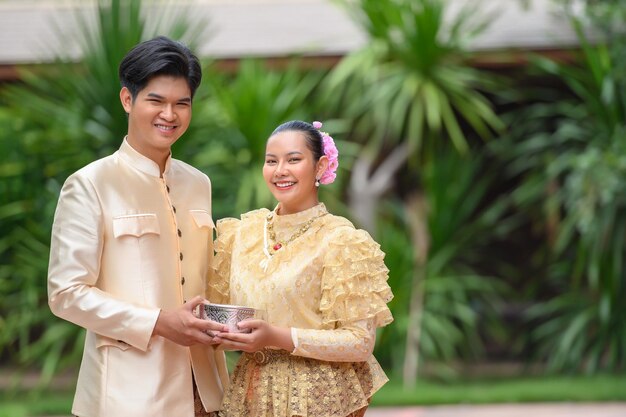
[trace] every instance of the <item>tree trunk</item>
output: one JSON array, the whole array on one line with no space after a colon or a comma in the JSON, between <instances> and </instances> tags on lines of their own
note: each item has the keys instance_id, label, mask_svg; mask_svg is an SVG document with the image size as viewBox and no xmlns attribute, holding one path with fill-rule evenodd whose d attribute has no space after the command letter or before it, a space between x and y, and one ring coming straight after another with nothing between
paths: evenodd
<instances>
[{"instance_id":1,"label":"tree trunk","mask_svg":"<svg viewBox=\"0 0 626 417\"><path fill-rule=\"evenodd\" d=\"M393 180L397 172L406 161L409 155L408 147L405 143L395 148L383 162L373 171L373 157L370 153L366 152L361 153L353 166L348 193L349 197L349 204L352 214L361 227L365 229L373 235L375 235L376 218L376 213L379 200L389 189L393 184Z\"/></svg>"},{"instance_id":2,"label":"tree trunk","mask_svg":"<svg viewBox=\"0 0 626 417\"><path fill-rule=\"evenodd\" d=\"M406 389L414 388L417 378L419 365L419 344L421 328L421 322L424 306L427 260L430 243L427 219L428 219L428 209L426 199L422 193L418 192L411 195L405 204L405 210L411 233L411 239L414 252L414 273L411 286L411 292L404 364L403 365L403 384Z\"/></svg>"}]
</instances>

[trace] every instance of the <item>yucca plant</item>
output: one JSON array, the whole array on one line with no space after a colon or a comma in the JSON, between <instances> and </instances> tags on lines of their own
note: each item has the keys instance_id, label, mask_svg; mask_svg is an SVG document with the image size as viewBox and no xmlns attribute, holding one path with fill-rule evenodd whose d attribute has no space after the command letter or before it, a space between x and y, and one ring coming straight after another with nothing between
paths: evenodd
<instances>
[{"instance_id":1,"label":"yucca plant","mask_svg":"<svg viewBox=\"0 0 626 417\"><path fill-rule=\"evenodd\" d=\"M0 325L0 358L15 365L37 365L42 367L42 386L47 383L58 368L78 361L82 350L82 333L78 327L54 318L47 307L46 279L51 222L61 185L68 175L92 160L110 153L118 147L126 131L127 121L119 101L119 82L116 69L124 54L134 45L157 34L166 34L179 39L199 34L197 23L189 24L180 8L170 14L165 4L156 1L152 16L167 15L169 20L158 27L159 20L146 21L147 12L140 0L102 0L77 12L78 33L64 34L68 42L79 39L82 61L74 62L60 52L58 62L37 70L22 73L22 83L6 87L0 97L1 108L0 117L5 127L0 134ZM89 13L95 14L95 21L90 19Z\"/></svg>"},{"instance_id":2,"label":"yucca plant","mask_svg":"<svg viewBox=\"0 0 626 417\"><path fill-rule=\"evenodd\" d=\"M435 143L449 141L459 152L468 152L468 145L460 123L468 123L474 131L484 137L489 137L494 130L503 126L493 111L490 102L480 90L494 87L493 79L468 65L468 42L485 29L488 15L475 12L479 2L475 2L459 11L449 22L445 22L446 3L440 0L361 0L345 5L369 36L368 45L344 59L329 78L329 88L338 99L339 104L345 108L345 113L355 118L356 131L377 143L388 141L393 143L409 142L411 150L425 152Z\"/></svg>"},{"instance_id":3,"label":"yucca plant","mask_svg":"<svg viewBox=\"0 0 626 417\"><path fill-rule=\"evenodd\" d=\"M391 306L396 322L384 330L378 346L382 360L389 361L396 372L403 370L405 346L396 342L406 338L411 331L418 331L421 364L430 364L430 372L443 379L456 376L454 365L458 359L472 360L484 353L478 329L493 336L501 333L497 311L507 290L506 284L484 272L481 263L493 240L506 235L510 231L511 224L498 222L508 206L504 200L493 201L488 193L497 173L489 170L483 158L465 159L454 153L441 153L434 162L423 168L424 201L428 201L428 207L415 204L416 210L424 210L427 223L421 238L428 240L428 254L422 249L422 256L429 256L425 267L421 269L421 278L416 284L414 277L420 263L414 243L416 239L407 232L407 226L416 212L406 210L406 205L396 201L387 202L381 225L380 243L387 252L386 262L391 267L389 283L395 294ZM419 305L419 328L412 328L409 318L412 299Z\"/></svg>"},{"instance_id":4,"label":"yucca plant","mask_svg":"<svg viewBox=\"0 0 626 417\"><path fill-rule=\"evenodd\" d=\"M353 138L366 144L353 167L349 193L354 217L365 227L374 232L378 201L394 186L403 189L403 204L414 253L414 264L405 351L404 380L407 386L415 383L420 355L428 339L421 336L423 328L421 321L428 306L430 295L424 292L433 286L426 281L437 277L428 273L432 258L430 222L428 211L432 191L427 187L443 185L427 182L424 167L436 164L436 160L451 152L469 157L472 148L466 136L468 132L477 137L487 138L504 127L486 97L486 91L493 88L495 78L472 67L468 62L467 42L484 29L489 16L476 7L480 2L473 2L453 16L446 15L449 10L446 2L441 0L361 0L354 2L345 2L346 7L369 36L367 45L346 57L333 71L327 81L328 100L333 102L341 115L352 122Z\"/></svg>"},{"instance_id":5,"label":"yucca plant","mask_svg":"<svg viewBox=\"0 0 626 417\"><path fill-rule=\"evenodd\" d=\"M542 207L541 211L533 210L533 220L547 229L546 244L549 251L548 280L540 287L545 298L527 311L527 316L533 328L532 340L537 346L537 358L547 361L549 370L574 372L624 369L626 362L626 326L621 307L626 301L626 193L624 187L626 179L626 82L624 78L625 62L616 59L626 38L609 38L592 46L584 34L581 22L574 17L572 21L582 48L579 59L573 64L562 64L539 58L537 64L544 73L558 78L569 88L569 95L553 101L536 103L517 113L513 119L511 137L496 146L497 152L509 161L510 174L521 179L521 185L512 195L521 212L530 207Z\"/></svg>"}]
</instances>

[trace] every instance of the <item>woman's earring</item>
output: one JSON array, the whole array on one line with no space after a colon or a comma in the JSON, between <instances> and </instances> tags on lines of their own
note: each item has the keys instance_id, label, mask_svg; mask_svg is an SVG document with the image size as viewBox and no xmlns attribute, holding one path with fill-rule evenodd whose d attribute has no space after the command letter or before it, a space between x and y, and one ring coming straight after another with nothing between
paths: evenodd
<instances>
[{"instance_id":1,"label":"woman's earring","mask_svg":"<svg viewBox=\"0 0 626 417\"><path fill-rule=\"evenodd\" d=\"M321 186L320 185L320 183L319 179L316 178L315 185L317 187Z\"/></svg>"}]
</instances>

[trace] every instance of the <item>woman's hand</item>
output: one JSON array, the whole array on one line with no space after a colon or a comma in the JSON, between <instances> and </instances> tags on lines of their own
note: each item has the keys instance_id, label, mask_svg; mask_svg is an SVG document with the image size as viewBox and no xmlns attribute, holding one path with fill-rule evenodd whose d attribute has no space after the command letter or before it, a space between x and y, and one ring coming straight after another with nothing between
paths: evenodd
<instances>
[{"instance_id":1,"label":"woman's hand","mask_svg":"<svg viewBox=\"0 0 626 417\"><path fill-rule=\"evenodd\" d=\"M246 352L254 352L270 346L286 350L290 352L294 350L294 346L291 337L291 330L288 328L284 328L271 325L264 320L254 319L249 319L238 323L239 329L251 329L250 333L237 333L231 332L227 333L221 332L216 334L214 341L218 343L226 350L240 350Z\"/></svg>"}]
</instances>

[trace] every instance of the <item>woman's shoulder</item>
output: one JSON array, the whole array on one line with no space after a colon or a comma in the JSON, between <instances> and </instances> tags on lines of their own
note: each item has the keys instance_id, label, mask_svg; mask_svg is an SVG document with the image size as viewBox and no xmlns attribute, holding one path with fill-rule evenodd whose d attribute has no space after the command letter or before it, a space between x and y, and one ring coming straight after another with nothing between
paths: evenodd
<instances>
[{"instance_id":1,"label":"woman's shoulder","mask_svg":"<svg viewBox=\"0 0 626 417\"><path fill-rule=\"evenodd\" d=\"M373 246L378 247L380 246L373 238L368 231L356 227L351 221L344 217L331 214L327 216L326 227L328 231L327 237L329 243L336 244L343 246Z\"/></svg>"},{"instance_id":2,"label":"woman's shoulder","mask_svg":"<svg viewBox=\"0 0 626 417\"><path fill-rule=\"evenodd\" d=\"M353 229L351 230L356 230L356 229L352 222L346 218L341 216L330 213L327 214L329 215L325 216L326 224L336 230L339 228L343 229L344 227L348 230Z\"/></svg>"},{"instance_id":3,"label":"woman's shoulder","mask_svg":"<svg viewBox=\"0 0 626 417\"><path fill-rule=\"evenodd\" d=\"M239 227L243 224L254 222L260 219L264 219L270 211L265 208L254 210L241 214L240 218L230 217L223 218L218 220L216 224L218 230L230 230L235 229Z\"/></svg>"},{"instance_id":4,"label":"woman's shoulder","mask_svg":"<svg viewBox=\"0 0 626 417\"><path fill-rule=\"evenodd\" d=\"M242 214L241 217L241 221L245 222L246 221L255 221L261 219L265 219L270 212L270 210L266 208L259 208L261 209L256 209Z\"/></svg>"},{"instance_id":5,"label":"woman's shoulder","mask_svg":"<svg viewBox=\"0 0 626 417\"><path fill-rule=\"evenodd\" d=\"M330 228L330 233L334 236L340 235L347 238L349 237L366 236L371 239L370 234L366 230L358 228L347 218L329 213L327 217L326 225L329 230Z\"/></svg>"}]
</instances>

